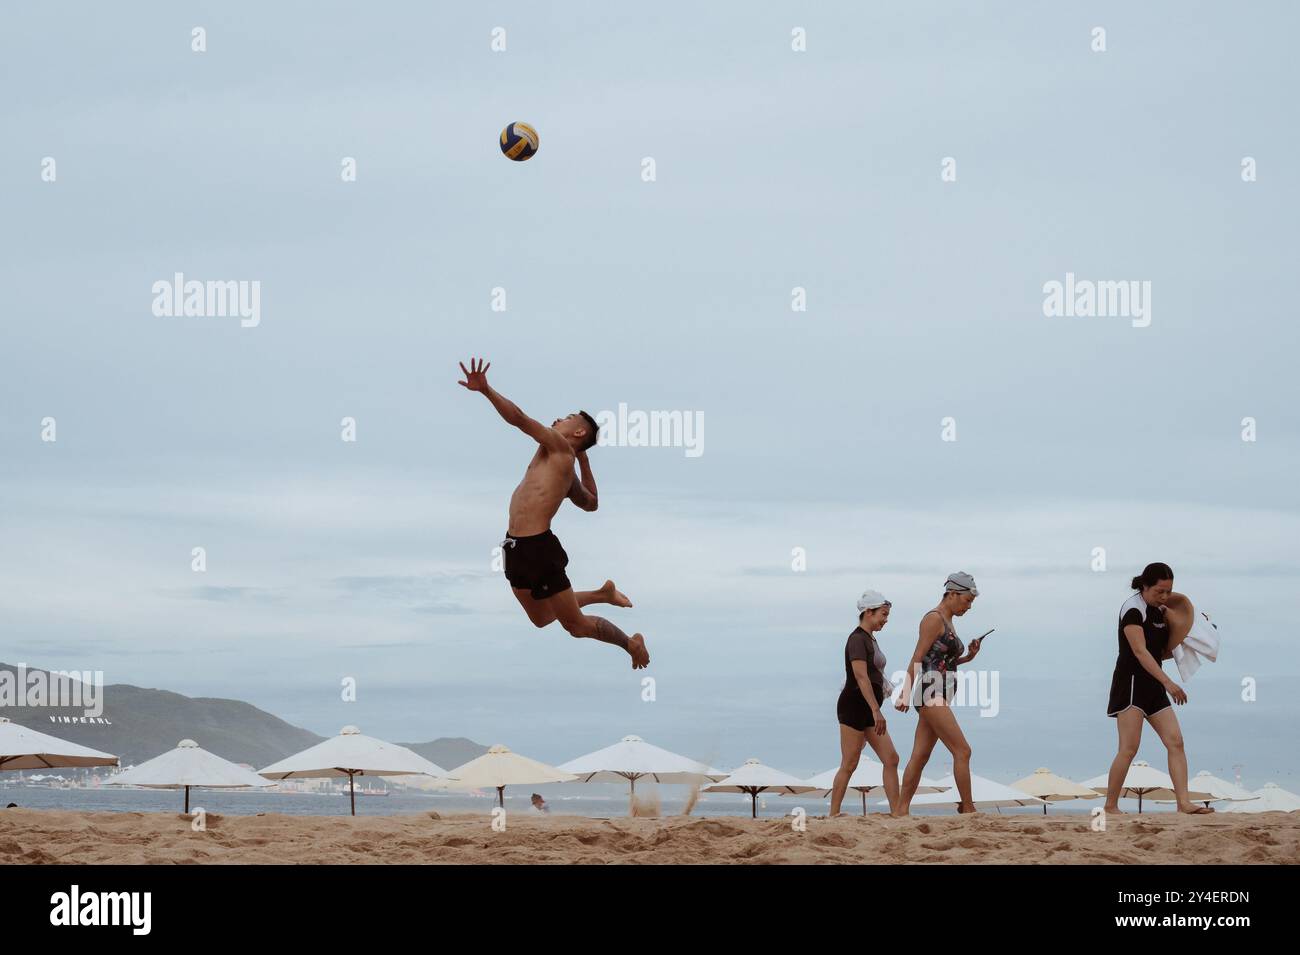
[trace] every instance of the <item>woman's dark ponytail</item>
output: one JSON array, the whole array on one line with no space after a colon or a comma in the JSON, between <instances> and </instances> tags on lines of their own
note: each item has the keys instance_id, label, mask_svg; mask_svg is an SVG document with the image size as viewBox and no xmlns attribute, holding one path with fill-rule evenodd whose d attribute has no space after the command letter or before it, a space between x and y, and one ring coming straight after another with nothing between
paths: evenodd
<instances>
[{"instance_id":1,"label":"woman's dark ponytail","mask_svg":"<svg viewBox=\"0 0 1300 955\"><path fill-rule=\"evenodd\" d=\"M1162 562L1154 562L1147 565L1141 574L1132 578L1131 588L1136 591L1149 587L1161 580L1172 580L1174 576L1172 569L1166 564Z\"/></svg>"}]
</instances>

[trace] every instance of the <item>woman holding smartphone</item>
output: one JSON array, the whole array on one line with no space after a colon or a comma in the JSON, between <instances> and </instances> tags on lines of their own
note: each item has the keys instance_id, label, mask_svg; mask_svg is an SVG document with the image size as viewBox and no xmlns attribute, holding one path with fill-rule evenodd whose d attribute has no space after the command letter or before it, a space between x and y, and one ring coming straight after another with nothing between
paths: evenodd
<instances>
[{"instance_id":1,"label":"woman holding smartphone","mask_svg":"<svg viewBox=\"0 0 1300 955\"><path fill-rule=\"evenodd\" d=\"M1107 715L1116 719L1119 739L1117 754L1110 769L1104 812L1119 814L1118 801L1129 766L1138 752L1144 720L1151 724L1167 749L1169 774L1174 786L1178 811L1191 814L1206 814L1215 810L1192 803L1188 797L1188 770L1183 738L1170 698L1180 706L1187 702L1187 693L1163 671L1162 661L1171 657L1174 647L1188 634L1193 616L1190 600L1173 592L1173 571L1166 563L1154 562L1130 582L1135 593L1120 607L1118 630L1119 653L1112 679Z\"/></svg>"},{"instance_id":2,"label":"woman holding smartphone","mask_svg":"<svg viewBox=\"0 0 1300 955\"><path fill-rule=\"evenodd\" d=\"M968 573L958 572L947 577L940 603L921 619L918 642L895 707L901 711L907 710L915 679L918 721L912 752L903 776L897 815L907 815L922 774L936 742L942 741L953 757L953 772L959 796L959 813L976 812L971 795L970 764L971 749L962 732L951 704L955 694L957 666L973 659L979 650L981 639L973 640L968 650L955 632L952 620L967 613L978 594L974 579Z\"/></svg>"},{"instance_id":3,"label":"woman holding smartphone","mask_svg":"<svg viewBox=\"0 0 1300 955\"><path fill-rule=\"evenodd\" d=\"M883 765L883 784L892 814L899 796L898 768L899 756L889 736L881 707L887 696L888 683L884 676L886 660L874 637L888 622L891 605L879 592L868 590L858 600L858 625L848 638L844 654L846 680L837 702L842 760L833 782L830 817L838 816L850 779L858 764L864 745L870 744Z\"/></svg>"}]
</instances>

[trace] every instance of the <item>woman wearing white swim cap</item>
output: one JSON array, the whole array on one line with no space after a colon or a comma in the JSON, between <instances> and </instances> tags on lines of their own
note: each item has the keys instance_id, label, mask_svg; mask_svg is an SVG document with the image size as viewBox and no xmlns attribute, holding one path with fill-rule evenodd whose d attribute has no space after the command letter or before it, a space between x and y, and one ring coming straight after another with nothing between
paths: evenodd
<instances>
[{"instance_id":1,"label":"woman wearing white swim cap","mask_svg":"<svg viewBox=\"0 0 1300 955\"><path fill-rule=\"evenodd\" d=\"M897 815L909 815L911 801L936 742L942 741L953 757L953 772L960 800L958 808L959 813L976 812L971 795L970 766L971 749L962 732L951 704L956 690L956 667L971 660L979 651L980 639L973 640L968 651L954 630L952 620L968 612L978 594L974 578L962 571L948 575L940 603L922 618L918 640L896 707L901 711L907 711L915 680L918 721L912 752L903 776Z\"/></svg>"},{"instance_id":2,"label":"woman wearing white swim cap","mask_svg":"<svg viewBox=\"0 0 1300 955\"><path fill-rule=\"evenodd\" d=\"M840 807L864 746L869 743L883 765L883 784L892 812L899 795L898 767L899 756L889 736L881 709L891 688L884 674L886 660L874 637L888 622L891 605L879 592L868 590L860 597L857 605L859 613L858 625L848 638L844 654L845 684L837 701L842 761L833 783L830 816L840 815Z\"/></svg>"}]
</instances>

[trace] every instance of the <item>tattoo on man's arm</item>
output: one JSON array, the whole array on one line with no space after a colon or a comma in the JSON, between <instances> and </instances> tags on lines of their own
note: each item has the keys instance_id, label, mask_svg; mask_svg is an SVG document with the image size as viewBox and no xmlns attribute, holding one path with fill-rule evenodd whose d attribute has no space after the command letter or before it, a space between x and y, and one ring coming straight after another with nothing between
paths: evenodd
<instances>
[{"instance_id":1,"label":"tattoo on man's arm","mask_svg":"<svg viewBox=\"0 0 1300 955\"><path fill-rule=\"evenodd\" d=\"M586 510L593 510L596 503L596 496L575 474L569 490L568 497L579 507Z\"/></svg>"}]
</instances>

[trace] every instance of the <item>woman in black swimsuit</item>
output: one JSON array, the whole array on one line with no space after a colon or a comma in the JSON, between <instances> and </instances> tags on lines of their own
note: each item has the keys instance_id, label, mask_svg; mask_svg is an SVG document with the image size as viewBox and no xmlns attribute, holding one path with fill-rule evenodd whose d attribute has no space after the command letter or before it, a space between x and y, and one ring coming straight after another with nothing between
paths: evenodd
<instances>
[{"instance_id":1,"label":"woman in black swimsuit","mask_svg":"<svg viewBox=\"0 0 1300 955\"><path fill-rule=\"evenodd\" d=\"M922 773L936 742L941 740L952 755L954 776L960 799L958 811L962 813L976 812L971 796L970 763L971 749L962 732L951 704L956 686L956 667L973 659L980 649L980 639L973 640L968 651L953 629L952 619L968 612L978 594L974 579L968 574L960 572L949 575L944 586L944 594L938 606L927 613L921 621L919 639L895 708L905 712L916 680L918 721L912 753L902 778L898 815L907 815Z\"/></svg>"},{"instance_id":2,"label":"woman in black swimsuit","mask_svg":"<svg viewBox=\"0 0 1300 955\"><path fill-rule=\"evenodd\" d=\"M859 618L858 627L849 635L844 654L846 680L837 703L842 761L833 783L830 816L837 816L851 777L858 765L863 746L869 743L883 765L883 785L892 812L899 794L898 770L899 756L887 732L886 722L880 708L887 696L884 672L886 660L875 640L875 635L888 621L891 603L876 591L866 591L858 601Z\"/></svg>"},{"instance_id":3,"label":"woman in black swimsuit","mask_svg":"<svg viewBox=\"0 0 1300 955\"><path fill-rule=\"evenodd\" d=\"M1118 631L1119 654L1112 679L1107 715L1116 718L1119 737L1118 751L1110 769L1104 812L1119 813L1118 802L1125 777L1139 747L1144 719L1151 723L1167 749L1169 773L1174 786L1179 812L1198 814L1213 812L1211 808L1195 805L1188 798L1187 761L1179 723L1170 702L1185 704L1188 696L1162 669L1162 661L1171 657L1174 645L1186 636L1187 626L1171 637L1171 621L1166 619L1166 607L1181 607L1187 600L1172 591L1173 571L1166 563L1151 563L1130 583L1135 592L1120 608Z\"/></svg>"}]
</instances>

